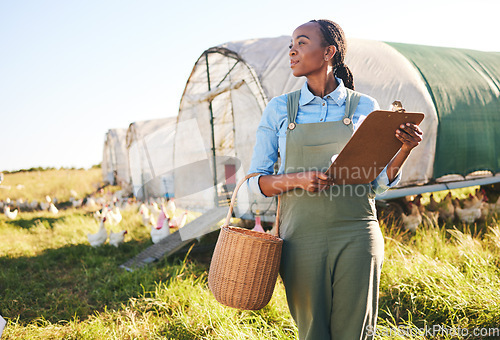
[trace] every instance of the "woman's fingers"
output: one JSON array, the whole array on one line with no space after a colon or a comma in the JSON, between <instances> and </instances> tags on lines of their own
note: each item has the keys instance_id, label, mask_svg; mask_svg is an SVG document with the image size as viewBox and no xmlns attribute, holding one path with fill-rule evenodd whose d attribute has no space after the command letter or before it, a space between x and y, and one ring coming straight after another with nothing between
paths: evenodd
<instances>
[{"instance_id":1,"label":"woman's fingers","mask_svg":"<svg viewBox=\"0 0 500 340\"><path fill-rule=\"evenodd\" d=\"M322 172L317 172L316 175L317 175L317 179L318 189L321 190L326 189L330 184L332 180L331 179L328 175Z\"/></svg>"},{"instance_id":2,"label":"woman's fingers","mask_svg":"<svg viewBox=\"0 0 500 340\"><path fill-rule=\"evenodd\" d=\"M399 129L396 130L396 137L403 143L403 147L410 150L417 146L422 140L422 136L423 132L417 125L409 123L405 125L401 125Z\"/></svg>"},{"instance_id":3,"label":"woman's fingers","mask_svg":"<svg viewBox=\"0 0 500 340\"><path fill-rule=\"evenodd\" d=\"M401 125L399 129L396 130L396 134L398 134L407 138L417 139L421 137L423 133L419 127L413 124L411 124L407 123L407 125Z\"/></svg>"},{"instance_id":4,"label":"woman's fingers","mask_svg":"<svg viewBox=\"0 0 500 340\"><path fill-rule=\"evenodd\" d=\"M329 176L322 172L316 172L317 176L318 179L326 181L329 179Z\"/></svg>"},{"instance_id":5,"label":"woman's fingers","mask_svg":"<svg viewBox=\"0 0 500 340\"><path fill-rule=\"evenodd\" d=\"M312 192L317 192L323 190L327 188L333 184L333 180L329 176L322 172L318 171L303 172L303 176L307 179L305 184L302 189Z\"/></svg>"}]
</instances>

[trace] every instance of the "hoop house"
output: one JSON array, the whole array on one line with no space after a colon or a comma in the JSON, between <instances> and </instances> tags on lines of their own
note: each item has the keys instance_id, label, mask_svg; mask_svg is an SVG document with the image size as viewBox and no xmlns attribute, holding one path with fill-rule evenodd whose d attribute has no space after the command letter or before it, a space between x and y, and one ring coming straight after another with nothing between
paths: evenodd
<instances>
[{"instance_id":1,"label":"hoop house","mask_svg":"<svg viewBox=\"0 0 500 340\"><path fill-rule=\"evenodd\" d=\"M133 193L139 200L146 200L152 197L158 197L173 196L174 192L173 165L173 143L174 139L176 118L170 118L142 121L131 123L126 134L126 146L128 150L129 166Z\"/></svg>"},{"instance_id":2,"label":"hoop house","mask_svg":"<svg viewBox=\"0 0 500 340\"><path fill-rule=\"evenodd\" d=\"M128 160L128 155L125 142L126 133L127 129L111 129L106 133L103 151L103 158L101 166L104 182L110 184L126 185L129 181Z\"/></svg>"}]
</instances>

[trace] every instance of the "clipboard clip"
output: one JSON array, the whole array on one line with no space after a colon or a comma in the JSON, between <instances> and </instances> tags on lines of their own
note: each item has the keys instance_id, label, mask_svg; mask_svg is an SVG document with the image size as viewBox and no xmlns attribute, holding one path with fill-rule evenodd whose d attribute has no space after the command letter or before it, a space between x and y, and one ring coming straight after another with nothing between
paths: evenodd
<instances>
[{"instance_id":1,"label":"clipboard clip","mask_svg":"<svg viewBox=\"0 0 500 340\"><path fill-rule=\"evenodd\" d=\"M390 110L396 112L404 113L406 110L404 109L402 104L401 101L397 100L391 104L391 106Z\"/></svg>"}]
</instances>

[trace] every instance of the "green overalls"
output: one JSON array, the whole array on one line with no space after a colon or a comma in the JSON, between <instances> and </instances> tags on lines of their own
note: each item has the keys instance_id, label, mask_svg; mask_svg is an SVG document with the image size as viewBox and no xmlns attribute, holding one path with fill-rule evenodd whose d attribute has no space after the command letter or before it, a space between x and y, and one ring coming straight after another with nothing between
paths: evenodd
<instances>
[{"instance_id":1,"label":"green overalls","mask_svg":"<svg viewBox=\"0 0 500 340\"><path fill-rule=\"evenodd\" d=\"M377 219L374 199L375 195L370 184L357 185L335 185L319 193L311 193L299 188L282 194L280 235L284 240L280 271L285 287L290 311L298 327L300 340L323 340L330 339L349 340L373 338L366 334L375 327L377 315L379 282L384 253L384 242ZM359 94L348 90L345 117L342 121L302 124L295 124L300 91L288 94L288 124L286 147L285 173L313 170L327 171L332 156L340 152L353 133L352 116L359 101Z\"/></svg>"}]
</instances>

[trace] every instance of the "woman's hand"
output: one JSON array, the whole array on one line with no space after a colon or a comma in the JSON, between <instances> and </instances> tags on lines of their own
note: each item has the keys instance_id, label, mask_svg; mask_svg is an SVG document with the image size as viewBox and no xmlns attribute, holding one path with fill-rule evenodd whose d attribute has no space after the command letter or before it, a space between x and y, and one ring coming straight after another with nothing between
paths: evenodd
<instances>
[{"instance_id":1,"label":"woman's hand","mask_svg":"<svg viewBox=\"0 0 500 340\"><path fill-rule=\"evenodd\" d=\"M403 144L400 150L387 166L387 175L390 183L395 179L401 168L408 157L412 149L419 145L422 140L423 133L417 125L409 123L406 123L406 125L401 125L399 129L396 130L396 136Z\"/></svg>"},{"instance_id":2,"label":"woman's hand","mask_svg":"<svg viewBox=\"0 0 500 340\"><path fill-rule=\"evenodd\" d=\"M325 173L318 171L308 171L306 172L292 173L276 175L264 175L259 178L259 185L261 190L264 195L269 197L283 193L296 188L300 188L311 192L315 192L326 189L329 186L334 184L332 179L328 177Z\"/></svg>"},{"instance_id":3,"label":"woman's hand","mask_svg":"<svg viewBox=\"0 0 500 340\"><path fill-rule=\"evenodd\" d=\"M297 187L305 190L311 192L317 192L328 188L328 186L333 185L333 180L329 176L322 172L318 171L308 171L304 172L296 173Z\"/></svg>"},{"instance_id":4,"label":"woman's hand","mask_svg":"<svg viewBox=\"0 0 500 340\"><path fill-rule=\"evenodd\" d=\"M406 125L401 125L399 129L397 129L395 135L403 144L401 148L401 151L406 154L409 154L412 149L419 145L422 140L423 131L417 125L410 123L406 123Z\"/></svg>"}]
</instances>

